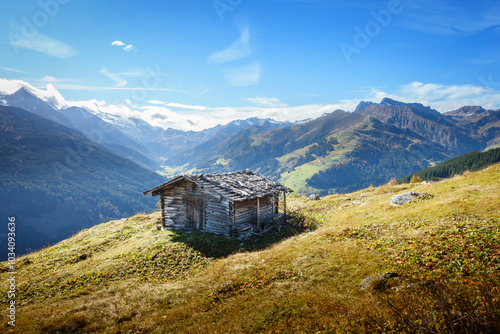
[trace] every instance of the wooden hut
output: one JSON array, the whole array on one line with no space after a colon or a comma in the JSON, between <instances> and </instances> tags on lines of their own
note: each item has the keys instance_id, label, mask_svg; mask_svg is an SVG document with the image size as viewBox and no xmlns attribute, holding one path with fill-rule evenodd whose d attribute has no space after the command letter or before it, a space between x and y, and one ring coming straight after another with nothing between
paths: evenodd
<instances>
[{"instance_id":1,"label":"wooden hut","mask_svg":"<svg viewBox=\"0 0 500 334\"><path fill-rule=\"evenodd\" d=\"M280 195L283 194L284 206L286 213L286 193L292 190L249 170L234 172L178 176L155 188L144 192L145 196L150 193L154 196L161 195L161 209L164 228L179 228L196 229L232 237L247 238L252 234L263 230L271 224L278 215L278 207Z\"/></svg>"}]
</instances>

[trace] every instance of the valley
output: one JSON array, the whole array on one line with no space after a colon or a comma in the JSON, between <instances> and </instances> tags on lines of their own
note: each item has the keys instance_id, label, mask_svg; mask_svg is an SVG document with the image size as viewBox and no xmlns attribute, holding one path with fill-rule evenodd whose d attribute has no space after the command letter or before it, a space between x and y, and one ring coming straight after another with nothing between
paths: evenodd
<instances>
[{"instance_id":1,"label":"valley","mask_svg":"<svg viewBox=\"0 0 500 334\"><path fill-rule=\"evenodd\" d=\"M465 107L443 114L417 103L404 103L384 98L380 103L361 102L354 112L337 110L317 118L292 123L256 118L235 121L196 132L154 127L138 119L106 114L100 111L75 107L57 107L24 87L14 93L2 97L2 154L5 159L2 169L0 195L5 203L3 215L18 215L20 220L27 222L19 248L25 251L57 242L82 229L114 217L118 218L154 208L155 200L143 198L141 193L150 186L181 174L224 172L248 169L280 182L300 194L316 194L323 195L352 192L371 186L377 187L394 178L401 178L473 150L481 151L498 145L500 134L500 111L473 107ZM65 218L76 213L76 217L67 223Z\"/></svg>"}]
</instances>

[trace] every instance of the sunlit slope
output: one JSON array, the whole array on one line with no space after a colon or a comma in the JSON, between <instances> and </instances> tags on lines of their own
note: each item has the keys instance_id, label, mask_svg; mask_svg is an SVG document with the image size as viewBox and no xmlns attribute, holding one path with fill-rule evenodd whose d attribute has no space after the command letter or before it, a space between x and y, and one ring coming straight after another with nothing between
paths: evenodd
<instances>
[{"instance_id":1,"label":"sunlit slope","mask_svg":"<svg viewBox=\"0 0 500 334\"><path fill-rule=\"evenodd\" d=\"M24 333L63 332L215 333L220 332L262 333L401 332L415 325L438 328L452 317L433 302L436 298L427 299L416 290L376 292L359 289L359 283L368 276L389 271L397 273L405 281L391 281L392 286L414 281L421 290L446 281L446 298L442 300L463 315L460 321L470 321L469 325L496 327L494 300L498 300L498 282L493 280L500 275L500 164L479 172L467 173L433 184L410 184L372 188L344 195L332 195L317 201L290 198L293 224L305 226L305 232L285 238L278 231L262 241L232 241L214 235L157 230L159 214L135 216L125 220L108 222L84 231L57 245L18 259L17 283L19 291L16 330ZM390 196L408 191L426 193L424 198L399 207L389 206ZM479 321L468 318L469 300ZM403 310L400 319L391 312L393 305ZM2 272L0 284L4 291L8 272ZM404 314L416 314L415 318L404 318ZM486 302L474 304L475 297ZM422 290L428 295L437 290Z\"/></svg>"}]
</instances>

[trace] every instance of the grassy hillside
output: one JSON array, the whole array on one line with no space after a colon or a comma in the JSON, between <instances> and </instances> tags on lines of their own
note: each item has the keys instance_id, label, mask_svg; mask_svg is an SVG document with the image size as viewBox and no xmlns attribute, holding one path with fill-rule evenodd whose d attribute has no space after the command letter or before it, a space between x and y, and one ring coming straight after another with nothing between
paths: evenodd
<instances>
[{"instance_id":1,"label":"grassy hillside","mask_svg":"<svg viewBox=\"0 0 500 334\"><path fill-rule=\"evenodd\" d=\"M235 241L208 234L157 230L159 213L137 216L92 227L59 244L18 259L17 282L18 287L16 333L375 333L402 333L406 332L435 333L495 333L500 331L500 163L482 171L463 175L428 185L401 185L372 188L349 194L328 196L319 201L308 201L304 198L290 198L293 215L289 226L263 240ZM400 207L389 206L390 196L408 191L424 192L430 195ZM369 276L386 272L396 272L400 277L379 281L371 289L360 290L359 283ZM4 262L0 280L1 291L6 291L9 273ZM2 332L14 332L4 321L0 326ZM1 293L2 308L7 304L7 293ZM300 226L307 231L292 235Z\"/></svg>"}]
</instances>

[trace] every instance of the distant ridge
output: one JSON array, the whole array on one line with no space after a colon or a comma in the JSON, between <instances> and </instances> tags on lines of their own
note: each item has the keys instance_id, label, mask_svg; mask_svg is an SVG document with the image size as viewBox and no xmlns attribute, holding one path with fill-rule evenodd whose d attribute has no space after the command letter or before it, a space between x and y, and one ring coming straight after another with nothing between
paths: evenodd
<instances>
[{"instance_id":1,"label":"distant ridge","mask_svg":"<svg viewBox=\"0 0 500 334\"><path fill-rule=\"evenodd\" d=\"M77 131L20 108L0 106L0 183L0 214L6 217L15 216L20 223L17 228L16 253L21 254L30 249L36 249L61 240L82 229L110 219L126 216L139 212L152 210L155 206L155 201L142 196L143 190L162 182L163 177L120 156ZM0 259L5 259L7 247L2 247ZM6 233L7 224L3 224L0 233Z\"/></svg>"},{"instance_id":2,"label":"distant ridge","mask_svg":"<svg viewBox=\"0 0 500 334\"><path fill-rule=\"evenodd\" d=\"M411 175L398 179L398 183L409 183L413 175L420 177L422 181L439 181L439 180L452 177L457 174L461 174L467 171L478 171L497 163L500 162L500 148L492 149L483 152L471 152L449 160L438 165L423 170Z\"/></svg>"}]
</instances>

